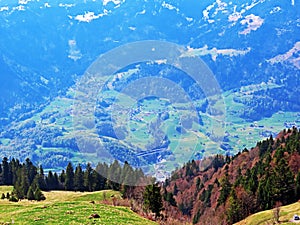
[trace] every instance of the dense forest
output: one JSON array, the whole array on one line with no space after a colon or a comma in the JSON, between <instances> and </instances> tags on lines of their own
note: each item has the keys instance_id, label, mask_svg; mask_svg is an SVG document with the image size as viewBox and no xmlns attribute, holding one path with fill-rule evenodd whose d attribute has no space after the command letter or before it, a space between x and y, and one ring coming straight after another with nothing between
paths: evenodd
<instances>
[{"instance_id":1,"label":"dense forest","mask_svg":"<svg viewBox=\"0 0 300 225\"><path fill-rule=\"evenodd\" d=\"M274 139L271 135L268 139L258 142L256 146L250 150L246 149L234 156L228 156L218 155L207 158L201 161L191 161L187 163L180 169L174 172L171 177L164 182L162 186L165 203L165 209L166 216L179 219L182 218L195 224L232 224L243 219L249 215L259 211L270 209L278 206L292 203L296 201L300 198L300 132L295 126L292 129L284 130Z\"/></svg>"},{"instance_id":2,"label":"dense forest","mask_svg":"<svg viewBox=\"0 0 300 225\"><path fill-rule=\"evenodd\" d=\"M55 172L49 171L47 175L45 174L42 166L37 167L28 159L23 163L13 158L10 162L5 156L0 165L0 185L13 185L14 188L12 193L5 196L3 192L2 198L8 197L11 201L16 201L20 199L39 200L43 200L44 197L41 191L59 190L76 191L95 191L109 189L120 191L125 197L127 192L128 187L137 185L139 181L145 177L143 171L140 169L133 169L126 161L123 166L116 160L110 165L103 163L99 163L94 170L89 163L87 165L84 171L79 163L75 169L72 164L68 163L66 169L61 171L59 174Z\"/></svg>"}]
</instances>

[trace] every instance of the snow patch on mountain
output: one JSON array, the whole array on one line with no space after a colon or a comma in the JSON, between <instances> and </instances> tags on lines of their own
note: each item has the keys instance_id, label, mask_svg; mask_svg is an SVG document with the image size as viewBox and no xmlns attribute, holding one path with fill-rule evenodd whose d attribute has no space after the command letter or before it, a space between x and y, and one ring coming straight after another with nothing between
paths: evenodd
<instances>
[{"instance_id":1,"label":"snow patch on mountain","mask_svg":"<svg viewBox=\"0 0 300 225\"><path fill-rule=\"evenodd\" d=\"M13 7L11 13L15 11L25 11L25 9L24 5L18 5L20 6Z\"/></svg>"},{"instance_id":2,"label":"snow patch on mountain","mask_svg":"<svg viewBox=\"0 0 300 225\"><path fill-rule=\"evenodd\" d=\"M246 50L226 49L220 49L214 48L210 49L209 50L207 45L203 46L205 47L195 49L190 47L188 47L187 51L182 54L181 57L193 57L200 56L211 55L212 60L215 61L219 55L234 57L235 56L239 56L247 54L249 51L250 53L251 48L247 48Z\"/></svg>"},{"instance_id":3,"label":"snow patch on mountain","mask_svg":"<svg viewBox=\"0 0 300 225\"><path fill-rule=\"evenodd\" d=\"M170 10L176 10L174 11L179 12L179 9L176 7L168 3L166 3L165 0L162 4L162 7Z\"/></svg>"},{"instance_id":4,"label":"snow patch on mountain","mask_svg":"<svg viewBox=\"0 0 300 225\"><path fill-rule=\"evenodd\" d=\"M4 7L0 7L0 12L4 11L8 11L9 9L9 7L7 6L2 6Z\"/></svg>"},{"instance_id":5,"label":"snow patch on mountain","mask_svg":"<svg viewBox=\"0 0 300 225\"><path fill-rule=\"evenodd\" d=\"M277 7L274 7L270 12L270 14L273 14L281 11L281 9L278 5Z\"/></svg>"},{"instance_id":6,"label":"snow patch on mountain","mask_svg":"<svg viewBox=\"0 0 300 225\"><path fill-rule=\"evenodd\" d=\"M290 63L296 67L296 68L300 69L300 41L299 41L294 44L294 46L290 50L283 54L278 55L268 60L267 61L272 64L278 63L282 63L286 62Z\"/></svg>"},{"instance_id":7,"label":"snow patch on mountain","mask_svg":"<svg viewBox=\"0 0 300 225\"><path fill-rule=\"evenodd\" d=\"M19 4L24 5L28 3L29 2L31 2L31 0L19 0L18 3Z\"/></svg>"},{"instance_id":8,"label":"snow patch on mountain","mask_svg":"<svg viewBox=\"0 0 300 225\"><path fill-rule=\"evenodd\" d=\"M73 59L71 60L76 61L79 60L82 56L82 55L80 51L77 47L77 45L76 40L70 40L68 41L69 47L69 53L68 58Z\"/></svg>"},{"instance_id":9,"label":"snow patch on mountain","mask_svg":"<svg viewBox=\"0 0 300 225\"><path fill-rule=\"evenodd\" d=\"M205 10L204 9L202 13L203 15L203 19L209 22L210 23L214 22L214 20L212 18L216 16L219 13L217 12L227 13L227 9L228 5L226 2L222 2L221 0L215 0L217 1L211 4L212 5L207 6ZM214 11L212 10L215 9Z\"/></svg>"},{"instance_id":10,"label":"snow patch on mountain","mask_svg":"<svg viewBox=\"0 0 300 225\"><path fill-rule=\"evenodd\" d=\"M125 1L123 0L124 1L120 0L103 0L103 5L105 6L110 2L114 3L115 5L119 5Z\"/></svg>"},{"instance_id":11,"label":"snow patch on mountain","mask_svg":"<svg viewBox=\"0 0 300 225\"><path fill-rule=\"evenodd\" d=\"M253 14L249 14L251 15L247 15L240 23L243 25L247 25L247 28L239 33L239 34L243 34L245 35L251 33L251 31L254 31L260 28L262 25L264 21L264 19L260 18L260 17Z\"/></svg>"},{"instance_id":12,"label":"snow patch on mountain","mask_svg":"<svg viewBox=\"0 0 300 225\"><path fill-rule=\"evenodd\" d=\"M250 3L252 4L244 6L243 6L241 10L239 11L237 11L237 5L235 5L233 6L233 10L232 10L233 12L228 16L228 20L229 22L233 22L235 23L239 20L245 17L242 15L244 14L248 11L255 7L257 5L261 3L265 2L265 0L260 0L258 1L254 1ZM247 16L246 19L247 21Z\"/></svg>"},{"instance_id":13,"label":"snow patch on mountain","mask_svg":"<svg viewBox=\"0 0 300 225\"><path fill-rule=\"evenodd\" d=\"M75 6L75 4L66 4L60 3L59 6L60 7L66 8L67 9Z\"/></svg>"},{"instance_id":14,"label":"snow patch on mountain","mask_svg":"<svg viewBox=\"0 0 300 225\"><path fill-rule=\"evenodd\" d=\"M104 10L104 12L97 15L93 12L87 12L84 14L82 14L76 15L74 19L79 21L82 22L88 22L88 23L92 21L93 20L98 19L104 16L108 15L108 11L106 10Z\"/></svg>"}]
</instances>

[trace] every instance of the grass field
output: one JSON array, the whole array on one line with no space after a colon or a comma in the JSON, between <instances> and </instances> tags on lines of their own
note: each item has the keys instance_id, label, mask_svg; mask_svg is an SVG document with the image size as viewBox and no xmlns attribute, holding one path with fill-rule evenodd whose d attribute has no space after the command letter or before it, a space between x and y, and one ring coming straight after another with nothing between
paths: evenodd
<instances>
[{"instance_id":1,"label":"grass field","mask_svg":"<svg viewBox=\"0 0 300 225\"><path fill-rule=\"evenodd\" d=\"M246 219L239 222L234 225L269 225L274 224L274 221L273 210L269 210L265 211L259 212L248 217ZM291 222L295 214L300 215L300 202L299 202L285 206L280 207L280 215L279 220L281 225L286 225L295 224L297 223Z\"/></svg>"},{"instance_id":2,"label":"grass field","mask_svg":"<svg viewBox=\"0 0 300 225\"><path fill-rule=\"evenodd\" d=\"M61 191L52 191L50 192L44 192L47 200L39 202L23 200L16 203L10 202L6 199L0 201L0 224L95 224L120 225L124 224L137 225L141 224L146 225L156 224L156 223L143 218L133 212L127 207L107 205L102 203L105 197L106 201L110 201L112 197L120 199L120 195L119 192L111 191L102 191L90 193L71 192ZM10 192L13 187L0 186L0 194ZM89 220L89 216L94 213L100 215L100 219L93 218ZM95 204L90 202L95 200Z\"/></svg>"}]
</instances>

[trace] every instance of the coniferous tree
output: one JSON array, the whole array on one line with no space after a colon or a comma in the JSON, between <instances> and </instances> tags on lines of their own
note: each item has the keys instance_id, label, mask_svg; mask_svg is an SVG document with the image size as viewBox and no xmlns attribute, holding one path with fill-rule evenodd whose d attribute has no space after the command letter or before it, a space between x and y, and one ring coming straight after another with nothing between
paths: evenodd
<instances>
[{"instance_id":1,"label":"coniferous tree","mask_svg":"<svg viewBox=\"0 0 300 225\"><path fill-rule=\"evenodd\" d=\"M36 176L37 176L38 182L38 186L39 186L41 190L46 190L48 189L45 178L44 171L42 165L40 165L39 172Z\"/></svg>"},{"instance_id":2,"label":"coniferous tree","mask_svg":"<svg viewBox=\"0 0 300 225\"><path fill-rule=\"evenodd\" d=\"M107 184L108 170L109 168L107 164L105 163L98 163L98 165L96 167L95 171L99 174L99 178L98 182L100 183L99 186L100 186L100 190L103 190L107 188Z\"/></svg>"},{"instance_id":3,"label":"coniferous tree","mask_svg":"<svg viewBox=\"0 0 300 225\"><path fill-rule=\"evenodd\" d=\"M44 195L40 189L41 188L37 187L34 192L34 196L35 200L40 201L45 200L46 199Z\"/></svg>"},{"instance_id":4,"label":"coniferous tree","mask_svg":"<svg viewBox=\"0 0 300 225\"><path fill-rule=\"evenodd\" d=\"M59 177L59 181L61 185L61 189L65 189L65 185L66 175L65 170L62 170L62 171Z\"/></svg>"},{"instance_id":5,"label":"coniferous tree","mask_svg":"<svg viewBox=\"0 0 300 225\"><path fill-rule=\"evenodd\" d=\"M77 191L84 191L84 185L83 172L80 164L79 163L75 170L74 179L74 190Z\"/></svg>"},{"instance_id":6,"label":"coniferous tree","mask_svg":"<svg viewBox=\"0 0 300 225\"><path fill-rule=\"evenodd\" d=\"M230 183L228 178L228 174L226 173L224 178L222 179L220 183L221 183L221 188L220 195L218 201L218 205L220 205L226 202L227 199L230 194L231 190L231 183Z\"/></svg>"},{"instance_id":7,"label":"coniferous tree","mask_svg":"<svg viewBox=\"0 0 300 225\"><path fill-rule=\"evenodd\" d=\"M151 185L147 185L143 194L144 200L144 207L154 213L156 218L160 216L160 213L163 208L162 197L160 192L160 188L157 184L153 184Z\"/></svg>"},{"instance_id":8,"label":"coniferous tree","mask_svg":"<svg viewBox=\"0 0 300 225\"><path fill-rule=\"evenodd\" d=\"M21 182L22 194L22 198L25 198L29 188L30 184L29 175L26 167L24 165L21 170L21 178L20 176Z\"/></svg>"},{"instance_id":9,"label":"coniferous tree","mask_svg":"<svg viewBox=\"0 0 300 225\"><path fill-rule=\"evenodd\" d=\"M199 191L200 190L201 180L199 177L197 177L196 182L196 190Z\"/></svg>"},{"instance_id":10,"label":"coniferous tree","mask_svg":"<svg viewBox=\"0 0 300 225\"><path fill-rule=\"evenodd\" d=\"M17 199L24 199L27 195L27 194L30 184L29 180L28 175L27 167L24 165L18 170L17 175L16 183L14 185L13 193Z\"/></svg>"},{"instance_id":11,"label":"coniferous tree","mask_svg":"<svg viewBox=\"0 0 300 225\"><path fill-rule=\"evenodd\" d=\"M53 190L59 190L60 188L59 177L55 171L54 175L53 184Z\"/></svg>"},{"instance_id":12,"label":"coniferous tree","mask_svg":"<svg viewBox=\"0 0 300 225\"><path fill-rule=\"evenodd\" d=\"M232 190L229 197L229 208L228 208L226 213L227 217L227 220L228 224L232 224L237 222L242 219L242 216L241 207L236 195L235 191L233 190Z\"/></svg>"},{"instance_id":13,"label":"coniferous tree","mask_svg":"<svg viewBox=\"0 0 300 225\"><path fill-rule=\"evenodd\" d=\"M54 190L54 177L52 172L51 169L48 173L48 174L46 178L46 184L49 190Z\"/></svg>"},{"instance_id":14,"label":"coniferous tree","mask_svg":"<svg viewBox=\"0 0 300 225\"><path fill-rule=\"evenodd\" d=\"M49 190L58 190L60 189L59 184L59 180L58 176L56 172L53 175L52 171L49 171L48 174L48 176L46 176L46 186L47 186Z\"/></svg>"},{"instance_id":15,"label":"coniferous tree","mask_svg":"<svg viewBox=\"0 0 300 225\"><path fill-rule=\"evenodd\" d=\"M9 169L8 158L6 157L4 157L2 161L2 183L5 185L11 185L11 183L9 177Z\"/></svg>"},{"instance_id":16,"label":"coniferous tree","mask_svg":"<svg viewBox=\"0 0 300 225\"><path fill-rule=\"evenodd\" d=\"M30 187L32 189L34 197L34 201L35 200L39 201L44 200L46 199L41 190L39 186L38 179L39 179L39 175L36 175L36 176L33 181Z\"/></svg>"},{"instance_id":17,"label":"coniferous tree","mask_svg":"<svg viewBox=\"0 0 300 225\"><path fill-rule=\"evenodd\" d=\"M278 201L284 204L288 204L292 202L294 199L294 176L289 167L285 159L281 158L274 168L275 173L274 178L274 194L275 202Z\"/></svg>"},{"instance_id":18,"label":"coniferous tree","mask_svg":"<svg viewBox=\"0 0 300 225\"><path fill-rule=\"evenodd\" d=\"M127 161L125 161L122 171L121 176L122 184L120 190L122 194L123 198L124 196L125 198L130 196L132 189L132 188L136 183L136 176L135 176L133 168L129 165Z\"/></svg>"},{"instance_id":19,"label":"coniferous tree","mask_svg":"<svg viewBox=\"0 0 300 225\"><path fill-rule=\"evenodd\" d=\"M269 209L273 207L275 202L274 193L275 193L274 188L275 187L274 180L274 173L272 169L269 170L271 171L267 171L265 177L264 177L259 181L257 193L257 201L259 205L261 210L265 210Z\"/></svg>"},{"instance_id":20,"label":"coniferous tree","mask_svg":"<svg viewBox=\"0 0 300 225\"><path fill-rule=\"evenodd\" d=\"M165 200L168 202L169 202L170 205L175 206L177 205L176 200L175 201L174 196L172 192L166 192Z\"/></svg>"},{"instance_id":21,"label":"coniferous tree","mask_svg":"<svg viewBox=\"0 0 300 225\"><path fill-rule=\"evenodd\" d=\"M93 182L92 187L92 191L104 190L104 187L102 185L106 184L104 183L105 184L101 183L101 178L100 174L98 174L94 169L92 172L92 178Z\"/></svg>"},{"instance_id":22,"label":"coniferous tree","mask_svg":"<svg viewBox=\"0 0 300 225\"><path fill-rule=\"evenodd\" d=\"M30 200L35 200L34 192L33 191L32 186L30 186L27 193L27 199Z\"/></svg>"},{"instance_id":23,"label":"coniferous tree","mask_svg":"<svg viewBox=\"0 0 300 225\"><path fill-rule=\"evenodd\" d=\"M18 159L15 160L14 157L10 162L9 164L10 174L9 176L11 176L11 183L14 185L16 181L17 177L17 173L18 169L22 166L21 165Z\"/></svg>"},{"instance_id":24,"label":"coniferous tree","mask_svg":"<svg viewBox=\"0 0 300 225\"><path fill-rule=\"evenodd\" d=\"M176 196L178 192L178 188L176 182L174 185L173 191L173 195L175 195Z\"/></svg>"},{"instance_id":25,"label":"coniferous tree","mask_svg":"<svg viewBox=\"0 0 300 225\"><path fill-rule=\"evenodd\" d=\"M126 184L124 183L128 184L128 182L126 180L127 176L132 170L131 166L129 165L127 161L126 160L121 171L120 179L120 183L122 184ZM131 176L133 175L132 173Z\"/></svg>"},{"instance_id":26,"label":"coniferous tree","mask_svg":"<svg viewBox=\"0 0 300 225\"><path fill-rule=\"evenodd\" d=\"M65 185L65 190L71 191L74 190L74 170L72 164L69 162L66 169Z\"/></svg>"},{"instance_id":27,"label":"coniferous tree","mask_svg":"<svg viewBox=\"0 0 300 225\"><path fill-rule=\"evenodd\" d=\"M37 169L30 160L31 159L27 158L25 163L28 179L30 184L32 183L34 179L37 174Z\"/></svg>"},{"instance_id":28,"label":"coniferous tree","mask_svg":"<svg viewBox=\"0 0 300 225\"><path fill-rule=\"evenodd\" d=\"M295 183L296 181L295 186L295 193L296 199L300 199L300 171L299 171L296 177L296 179Z\"/></svg>"},{"instance_id":29,"label":"coniferous tree","mask_svg":"<svg viewBox=\"0 0 300 225\"><path fill-rule=\"evenodd\" d=\"M194 214L193 221L192 220L193 224L197 224L199 221L201 215L201 211L199 209L195 215Z\"/></svg>"},{"instance_id":30,"label":"coniferous tree","mask_svg":"<svg viewBox=\"0 0 300 225\"><path fill-rule=\"evenodd\" d=\"M93 181L92 172L93 170L90 163L88 163L86 167L86 171L85 169L83 180L84 178L84 184L85 190L90 191L92 191Z\"/></svg>"},{"instance_id":31,"label":"coniferous tree","mask_svg":"<svg viewBox=\"0 0 300 225\"><path fill-rule=\"evenodd\" d=\"M114 190L117 190L117 192L120 188L120 184L121 182L120 177L121 171L121 167L118 161L117 160L113 160L115 161L110 165L108 172L108 177L109 187Z\"/></svg>"}]
</instances>

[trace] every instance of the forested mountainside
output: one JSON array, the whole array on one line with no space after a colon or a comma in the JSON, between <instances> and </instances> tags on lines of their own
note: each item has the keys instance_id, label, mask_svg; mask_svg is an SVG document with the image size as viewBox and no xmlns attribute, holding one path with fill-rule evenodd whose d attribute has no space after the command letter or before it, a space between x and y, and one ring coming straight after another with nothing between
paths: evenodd
<instances>
[{"instance_id":1,"label":"forested mountainside","mask_svg":"<svg viewBox=\"0 0 300 225\"><path fill-rule=\"evenodd\" d=\"M284 130L274 139L271 135L268 139L258 142L256 146L250 150L246 149L232 157L228 156L218 155L199 161L191 161L187 163L181 168L174 172L170 178L166 180L163 186L163 195L165 203L165 216L185 220L189 220L194 224L232 224L258 211L269 209L279 205L289 204L296 201L300 198L300 130L294 127L292 129Z\"/></svg>"},{"instance_id":2,"label":"forested mountainside","mask_svg":"<svg viewBox=\"0 0 300 225\"><path fill-rule=\"evenodd\" d=\"M265 140L258 142L256 146L249 150L245 148L243 151L233 156L216 155L205 158L199 161L189 161L181 168L173 172L171 177L162 182L153 184L142 182L148 179L140 169L135 169L127 163L121 164L116 160L110 165L100 162L94 170L89 163L83 167L79 164L74 168L71 163L60 173L49 171L48 175L44 174L42 166L37 167L27 158L24 163L14 159L9 160L5 157L0 165L0 185L14 185L13 192L2 196L11 200L26 199L44 200L41 190L96 191L96 190L111 189L121 191L122 197L130 199L132 210L144 216L154 220L159 220L164 223L176 222L174 224L190 222L194 224L233 224L256 212L295 202L300 198L300 129L293 127L292 129L284 130L274 138L271 136Z\"/></svg>"}]
</instances>

